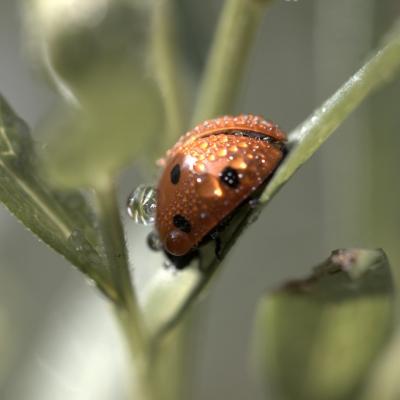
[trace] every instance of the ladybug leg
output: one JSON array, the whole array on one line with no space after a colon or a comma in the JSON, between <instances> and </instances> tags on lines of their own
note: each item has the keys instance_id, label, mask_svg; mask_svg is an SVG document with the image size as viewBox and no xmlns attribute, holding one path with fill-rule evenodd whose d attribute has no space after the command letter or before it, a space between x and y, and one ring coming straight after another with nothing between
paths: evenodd
<instances>
[{"instance_id":1,"label":"ladybug leg","mask_svg":"<svg viewBox=\"0 0 400 400\"><path fill-rule=\"evenodd\" d=\"M259 198L255 197L257 198L252 198L248 201L249 207L253 209L259 206L260 202Z\"/></svg>"},{"instance_id":2,"label":"ladybug leg","mask_svg":"<svg viewBox=\"0 0 400 400\"><path fill-rule=\"evenodd\" d=\"M215 240L215 254L218 260L222 260L222 241L220 237L218 236Z\"/></svg>"},{"instance_id":3,"label":"ladybug leg","mask_svg":"<svg viewBox=\"0 0 400 400\"><path fill-rule=\"evenodd\" d=\"M164 251L164 253L168 260L171 265L172 266L177 270L182 270L189 266L193 259L200 257L199 253L197 249L194 249L185 255L181 256L176 256ZM168 267L168 263L164 265Z\"/></svg>"},{"instance_id":4,"label":"ladybug leg","mask_svg":"<svg viewBox=\"0 0 400 400\"><path fill-rule=\"evenodd\" d=\"M222 242L219 231L216 231L211 234L212 241L213 240L214 240L215 246L215 255L219 261L220 260L222 259Z\"/></svg>"}]
</instances>

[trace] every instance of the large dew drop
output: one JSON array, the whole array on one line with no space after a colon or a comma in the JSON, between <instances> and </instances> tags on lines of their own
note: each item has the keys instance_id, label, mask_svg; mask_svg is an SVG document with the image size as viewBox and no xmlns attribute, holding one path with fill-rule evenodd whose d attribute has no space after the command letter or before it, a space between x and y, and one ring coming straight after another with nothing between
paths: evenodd
<instances>
[{"instance_id":1,"label":"large dew drop","mask_svg":"<svg viewBox=\"0 0 400 400\"><path fill-rule=\"evenodd\" d=\"M129 215L135 222L139 224L148 225L153 224L155 220L156 210L156 189L150 186L140 185L132 192L128 199L127 204L127 211Z\"/></svg>"}]
</instances>

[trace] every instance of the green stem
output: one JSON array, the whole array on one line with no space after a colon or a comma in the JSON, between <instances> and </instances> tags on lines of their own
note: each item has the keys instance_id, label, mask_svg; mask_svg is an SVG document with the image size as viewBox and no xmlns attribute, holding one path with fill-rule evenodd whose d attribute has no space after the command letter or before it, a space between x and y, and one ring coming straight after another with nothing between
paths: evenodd
<instances>
[{"instance_id":1,"label":"green stem","mask_svg":"<svg viewBox=\"0 0 400 400\"><path fill-rule=\"evenodd\" d=\"M116 192L112 179L108 178L97 184L95 191L98 207L100 226L102 231L105 250L109 265L111 269L111 275L117 292L119 296L118 303L115 304L117 317L128 344L133 364L135 367L136 395L140 395L140 399L147 400L151 400L151 386L148 377L148 345L147 334L145 330L141 312L132 282L123 228L120 216Z\"/></svg>"},{"instance_id":2,"label":"green stem","mask_svg":"<svg viewBox=\"0 0 400 400\"><path fill-rule=\"evenodd\" d=\"M278 190L297 170L301 165L309 159L322 144L357 106L373 91L393 79L400 68L400 21L398 21L394 28L389 32L383 45L367 63L357 72L331 97L289 135L290 153L262 194L261 203L267 203Z\"/></svg>"},{"instance_id":3,"label":"green stem","mask_svg":"<svg viewBox=\"0 0 400 400\"><path fill-rule=\"evenodd\" d=\"M132 392L131 396L132 400L140 399L141 400L156 400L155 391L153 387L152 376L153 376L152 367L149 350L148 351L147 339L143 338L140 338L140 329L138 329L138 322L132 311L126 308L116 306L115 310L115 314L121 330L128 346L130 359L131 373Z\"/></svg>"},{"instance_id":4,"label":"green stem","mask_svg":"<svg viewBox=\"0 0 400 400\"><path fill-rule=\"evenodd\" d=\"M259 26L265 5L271 1L268 0L226 0L211 49L199 92L192 123L193 126L203 120L230 112L236 98L237 93L255 34Z\"/></svg>"},{"instance_id":5,"label":"green stem","mask_svg":"<svg viewBox=\"0 0 400 400\"><path fill-rule=\"evenodd\" d=\"M191 366L188 362L187 354L193 352L188 346L188 340L190 335L191 329L190 323L186 320L185 322L164 336L160 338L150 360L151 378L153 393L156 400L182 400L188 398L185 394L190 376Z\"/></svg>"},{"instance_id":6,"label":"green stem","mask_svg":"<svg viewBox=\"0 0 400 400\"><path fill-rule=\"evenodd\" d=\"M177 42L178 41L175 28L174 7L173 1L169 0L158 0L154 6L152 25L152 56L156 78L159 84L164 103L167 124L164 144L168 147L173 144L182 133L185 128L185 122L186 108L184 102L184 86L182 80L182 61Z\"/></svg>"},{"instance_id":7,"label":"green stem","mask_svg":"<svg viewBox=\"0 0 400 400\"><path fill-rule=\"evenodd\" d=\"M132 302L136 303L133 291L124 234L122 224L120 217L115 187L111 179L104 179L101 183L96 186L95 191L98 207L100 226L101 227L106 255L110 266L114 283L120 296L121 303L125 306Z\"/></svg>"}]
</instances>

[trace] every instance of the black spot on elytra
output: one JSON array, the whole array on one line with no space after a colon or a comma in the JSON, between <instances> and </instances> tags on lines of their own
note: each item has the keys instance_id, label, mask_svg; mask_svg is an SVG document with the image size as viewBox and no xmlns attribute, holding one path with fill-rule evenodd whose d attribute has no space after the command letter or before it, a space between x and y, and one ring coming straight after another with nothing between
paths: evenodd
<instances>
[{"instance_id":1,"label":"black spot on elytra","mask_svg":"<svg viewBox=\"0 0 400 400\"><path fill-rule=\"evenodd\" d=\"M177 184L179 182L180 176L180 165L178 164L176 164L172 169L170 173L170 177L171 181L173 184Z\"/></svg>"},{"instance_id":2,"label":"black spot on elytra","mask_svg":"<svg viewBox=\"0 0 400 400\"><path fill-rule=\"evenodd\" d=\"M239 178L238 174L236 170L230 167L227 167L221 172L220 177L221 182L231 188L236 188L239 184Z\"/></svg>"},{"instance_id":3,"label":"black spot on elytra","mask_svg":"<svg viewBox=\"0 0 400 400\"><path fill-rule=\"evenodd\" d=\"M179 214L176 214L173 218L173 222L174 226L181 230L181 231L186 233L190 233L191 229L191 225L189 221L183 216Z\"/></svg>"}]
</instances>

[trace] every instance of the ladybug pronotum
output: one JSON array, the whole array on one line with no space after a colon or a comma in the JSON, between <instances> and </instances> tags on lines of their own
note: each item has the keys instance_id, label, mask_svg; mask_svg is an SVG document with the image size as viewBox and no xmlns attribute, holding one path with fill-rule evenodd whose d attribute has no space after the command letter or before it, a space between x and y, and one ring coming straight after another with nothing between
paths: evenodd
<instances>
[{"instance_id":1,"label":"ladybug pronotum","mask_svg":"<svg viewBox=\"0 0 400 400\"><path fill-rule=\"evenodd\" d=\"M191 252L243 203L253 198L255 193L268 179L277 167L284 156L284 143L287 137L277 126L259 116L249 115L226 116L206 121L185 134L167 153L166 157L162 162L164 168L158 184L155 227L164 250L170 256L184 256Z\"/></svg>"}]
</instances>

